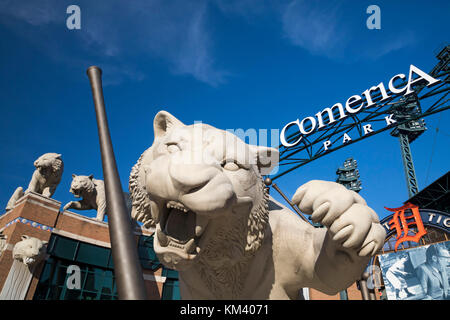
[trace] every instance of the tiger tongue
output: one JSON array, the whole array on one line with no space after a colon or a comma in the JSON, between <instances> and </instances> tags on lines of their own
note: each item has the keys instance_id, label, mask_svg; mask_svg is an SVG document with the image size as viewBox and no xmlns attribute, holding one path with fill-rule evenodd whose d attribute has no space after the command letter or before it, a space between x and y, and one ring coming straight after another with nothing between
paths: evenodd
<instances>
[{"instance_id":1,"label":"tiger tongue","mask_svg":"<svg viewBox=\"0 0 450 320\"><path fill-rule=\"evenodd\" d=\"M165 233L171 237L178 240L182 242L192 239L195 235L196 217L195 213L191 211L186 212L185 211L174 208L169 211L167 221L165 227Z\"/></svg>"}]
</instances>

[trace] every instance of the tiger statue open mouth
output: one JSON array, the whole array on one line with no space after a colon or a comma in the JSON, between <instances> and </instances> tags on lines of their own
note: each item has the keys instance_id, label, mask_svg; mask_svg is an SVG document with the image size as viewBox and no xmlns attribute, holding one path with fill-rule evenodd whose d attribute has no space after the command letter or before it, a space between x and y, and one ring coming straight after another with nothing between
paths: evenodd
<instances>
[{"instance_id":1,"label":"tiger statue open mouth","mask_svg":"<svg viewBox=\"0 0 450 320\"><path fill-rule=\"evenodd\" d=\"M186 125L167 112L159 111L154 120L154 143L141 156L130 174L129 187L132 204L132 217L147 227L155 228L154 249L160 261L169 268L179 271L181 295L183 299L296 299L301 287L313 287L331 295L343 289L359 278L370 258L383 245L385 232L376 215L359 195L334 182L313 180L300 187L293 197L293 201L305 214L310 214L313 221L321 223L328 228L316 229L300 219L291 211L270 197L261 176L269 174L278 162L278 149L247 144L231 132L218 129L203 123Z\"/></svg>"},{"instance_id":2,"label":"tiger statue open mouth","mask_svg":"<svg viewBox=\"0 0 450 320\"><path fill-rule=\"evenodd\" d=\"M249 248L259 246L253 241L262 235L263 224L267 222L267 216L263 219L256 215L249 215L246 211L242 216L238 212L243 208L247 209L258 203L263 201L262 185L257 165L264 166L262 161L269 163L272 149L247 145L232 134L204 124L185 126L167 112L159 112L155 122L155 144L145 151L132 171L130 179L130 192L133 202L132 216L146 225L156 227L156 235L154 245L155 251L165 264L178 270L190 265L199 255L205 245L205 241L226 221L245 219L244 224L248 228Z\"/></svg>"}]
</instances>

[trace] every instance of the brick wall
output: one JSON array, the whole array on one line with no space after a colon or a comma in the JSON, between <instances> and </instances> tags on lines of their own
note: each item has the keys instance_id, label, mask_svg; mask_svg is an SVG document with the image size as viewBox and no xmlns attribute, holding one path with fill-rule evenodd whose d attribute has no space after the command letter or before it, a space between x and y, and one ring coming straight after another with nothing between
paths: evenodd
<instances>
[{"instance_id":1,"label":"brick wall","mask_svg":"<svg viewBox=\"0 0 450 320\"><path fill-rule=\"evenodd\" d=\"M0 257L0 291L3 286L13 261L11 251L14 244L20 241L22 235L26 235L48 241L52 233L97 245L105 247L110 247L110 242L108 224L104 222L99 222L81 215L67 211L59 212L61 203L55 200L46 198L36 193L29 193L19 200L15 208L4 215L0 216L0 228L7 237L8 248ZM164 279L161 275L161 268L154 273L150 270L144 270L145 284L149 299L159 299L161 298ZM26 299L32 299L45 261L36 267L30 287L27 294ZM340 300L339 294L330 296L314 289L310 289L310 300ZM361 294L355 283L347 289L348 300L362 300ZM137 243L140 234L150 236L152 232L137 227L135 230L135 238ZM52 228L50 231L42 228L46 226ZM33 226L33 222L38 225ZM11 222L15 222L8 225Z\"/></svg>"},{"instance_id":2,"label":"brick wall","mask_svg":"<svg viewBox=\"0 0 450 320\"><path fill-rule=\"evenodd\" d=\"M48 241L52 233L84 242L105 247L110 247L110 242L108 224L105 222L100 222L69 211L59 212L61 206L60 202L53 199L49 199L35 193L28 193L18 201L15 207L10 211L0 216L0 229L7 238L7 248L0 257L0 289L1 291L13 262L12 249L17 242L21 241L21 236L26 235ZM164 280L161 276L161 268L154 273L150 270L143 271L146 276L145 284L149 299L160 299ZM26 296L26 300L31 300L38 284L40 275L43 269L45 261L40 262L40 264L35 266L33 277ZM136 245L140 234L148 236L152 235L151 231L136 226L134 233L135 233Z\"/></svg>"},{"instance_id":3,"label":"brick wall","mask_svg":"<svg viewBox=\"0 0 450 320\"><path fill-rule=\"evenodd\" d=\"M310 288L309 292L311 301L312 300L341 300L340 295L339 293L335 295L327 295L315 289ZM361 292L360 291L357 287L356 283L353 283L348 289L347 287L347 292L348 300L362 300Z\"/></svg>"},{"instance_id":4,"label":"brick wall","mask_svg":"<svg viewBox=\"0 0 450 320\"><path fill-rule=\"evenodd\" d=\"M310 300L340 300L340 298L339 294L335 295L327 295L315 289L312 289L311 287L309 294L310 296Z\"/></svg>"},{"instance_id":5,"label":"brick wall","mask_svg":"<svg viewBox=\"0 0 450 320\"><path fill-rule=\"evenodd\" d=\"M78 237L79 241L83 238L88 238L88 239L109 244L110 242L108 224L104 222L98 222L88 218L66 211L67 212L60 213L55 228L56 229L55 234L60 230L62 235L74 238Z\"/></svg>"}]
</instances>

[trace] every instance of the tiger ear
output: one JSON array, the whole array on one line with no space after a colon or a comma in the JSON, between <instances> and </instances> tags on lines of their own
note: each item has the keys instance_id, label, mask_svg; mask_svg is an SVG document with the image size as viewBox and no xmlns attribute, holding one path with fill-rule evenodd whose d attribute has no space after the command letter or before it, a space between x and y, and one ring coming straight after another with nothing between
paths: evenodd
<instances>
[{"instance_id":1,"label":"tiger ear","mask_svg":"<svg viewBox=\"0 0 450 320\"><path fill-rule=\"evenodd\" d=\"M23 240L24 240L31 238L27 235L22 235L21 238Z\"/></svg>"},{"instance_id":2,"label":"tiger ear","mask_svg":"<svg viewBox=\"0 0 450 320\"><path fill-rule=\"evenodd\" d=\"M72 178L75 178L76 176L76 174L72 174Z\"/></svg>"},{"instance_id":3,"label":"tiger ear","mask_svg":"<svg viewBox=\"0 0 450 320\"><path fill-rule=\"evenodd\" d=\"M89 179L92 180L94 176L93 175L92 173L90 176L89 174Z\"/></svg>"},{"instance_id":4,"label":"tiger ear","mask_svg":"<svg viewBox=\"0 0 450 320\"><path fill-rule=\"evenodd\" d=\"M182 122L169 113L165 111L159 111L156 115L154 119L154 131L155 137L160 137L165 135L176 127L180 127L185 126Z\"/></svg>"}]
</instances>

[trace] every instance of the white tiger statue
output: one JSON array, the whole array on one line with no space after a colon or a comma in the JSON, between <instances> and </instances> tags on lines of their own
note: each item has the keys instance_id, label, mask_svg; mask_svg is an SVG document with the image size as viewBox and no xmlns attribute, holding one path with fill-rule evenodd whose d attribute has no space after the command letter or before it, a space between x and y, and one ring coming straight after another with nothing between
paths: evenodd
<instances>
[{"instance_id":1,"label":"white tiger statue","mask_svg":"<svg viewBox=\"0 0 450 320\"><path fill-rule=\"evenodd\" d=\"M321 223L327 228L315 228L271 197L264 185L261 174L268 174L278 162L278 149L249 145L230 132L224 131L202 123L187 126L166 111L160 111L154 118L154 143L141 156L131 172L129 186L132 203L132 217L148 227L155 226L154 249L159 259L165 266L179 271L180 289L182 299L298 299L301 288L310 287L332 295L348 287L360 278L371 257L382 247L386 234L375 212L369 207L361 196L337 183L316 180L307 182L296 190L292 200L303 213L310 215L313 221Z\"/></svg>"},{"instance_id":2,"label":"white tiger statue","mask_svg":"<svg viewBox=\"0 0 450 320\"><path fill-rule=\"evenodd\" d=\"M83 197L83 199L79 201L71 201L64 206L63 210L73 209L80 210L88 210L93 209L97 211L96 220L103 221L105 216L106 208L105 186L103 181L98 179L94 179L93 175L86 176L82 175L78 175L72 174L73 181L72 179L71 187L69 191L77 198Z\"/></svg>"},{"instance_id":3,"label":"white tiger statue","mask_svg":"<svg viewBox=\"0 0 450 320\"><path fill-rule=\"evenodd\" d=\"M21 241L17 242L14 246L12 253L14 259L19 261L28 266L32 266L35 263L40 261L44 256L46 251L46 247L48 243L47 241L44 241L37 238L26 235L21 235Z\"/></svg>"},{"instance_id":4,"label":"white tiger statue","mask_svg":"<svg viewBox=\"0 0 450 320\"><path fill-rule=\"evenodd\" d=\"M0 257L6 248L7 246L7 238L8 238L3 232L2 230L0 233Z\"/></svg>"},{"instance_id":5,"label":"white tiger statue","mask_svg":"<svg viewBox=\"0 0 450 320\"><path fill-rule=\"evenodd\" d=\"M33 174L27 190L24 192L22 187L18 187L10 198L6 207L6 212L14 208L16 202L26 193L31 191L42 195L45 197L51 198L56 190L57 187L60 182L63 172L64 165L60 154L56 153L46 153L42 155L34 162L35 170Z\"/></svg>"}]
</instances>

